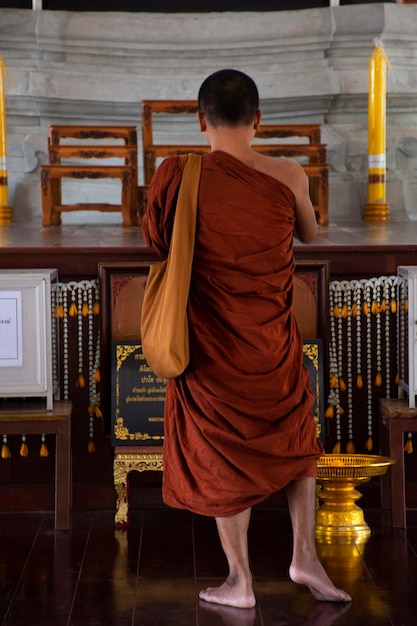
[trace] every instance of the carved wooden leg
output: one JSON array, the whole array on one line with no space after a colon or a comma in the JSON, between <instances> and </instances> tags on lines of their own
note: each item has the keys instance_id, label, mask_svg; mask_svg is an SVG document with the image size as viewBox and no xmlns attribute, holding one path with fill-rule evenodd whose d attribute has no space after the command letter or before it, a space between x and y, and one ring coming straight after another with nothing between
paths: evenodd
<instances>
[{"instance_id":1,"label":"carved wooden leg","mask_svg":"<svg viewBox=\"0 0 417 626\"><path fill-rule=\"evenodd\" d=\"M124 525L128 523L128 506L127 483L128 468L126 462L118 460L116 453L113 466L114 485L117 495L117 509L115 517L115 523Z\"/></svg>"},{"instance_id":2,"label":"carved wooden leg","mask_svg":"<svg viewBox=\"0 0 417 626\"><path fill-rule=\"evenodd\" d=\"M122 196L121 201L122 223L123 227L130 227L137 224L136 210L135 205L132 199L132 171L128 170L123 173L122 180Z\"/></svg>"},{"instance_id":3,"label":"carved wooden leg","mask_svg":"<svg viewBox=\"0 0 417 626\"><path fill-rule=\"evenodd\" d=\"M57 195L57 185L60 185L61 181L54 178L51 173L46 167L42 167L41 172L41 187L42 209L42 225L45 227L61 225L61 216L60 212L54 210L55 204L54 204L60 194Z\"/></svg>"},{"instance_id":4,"label":"carved wooden leg","mask_svg":"<svg viewBox=\"0 0 417 626\"><path fill-rule=\"evenodd\" d=\"M42 224L44 227L48 227L52 225L52 194L50 177L48 169L41 167L41 188L42 210Z\"/></svg>"}]
</instances>

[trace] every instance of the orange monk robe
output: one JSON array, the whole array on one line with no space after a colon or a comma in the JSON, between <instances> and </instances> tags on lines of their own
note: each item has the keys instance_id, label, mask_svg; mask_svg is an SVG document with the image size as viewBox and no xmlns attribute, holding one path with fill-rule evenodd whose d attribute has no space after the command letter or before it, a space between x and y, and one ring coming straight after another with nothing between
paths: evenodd
<instances>
[{"instance_id":1,"label":"orange monk robe","mask_svg":"<svg viewBox=\"0 0 417 626\"><path fill-rule=\"evenodd\" d=\"M313 397L309 387L309 375L303 364L302 340L292 309L294 195L286 185L269 176L250 168L227 153L216 151L203 156L197 215L196 240L189 299L190 364L182 375L168 382L165 409L163 497L166 504L210 516L226 516L235 514L259 502L297 478L316 475L316 460L324 451L316 436L316 425L312 412ZM181 173L178 156L162 162L153 179L143 229L145 241L166 258L171 233Z\"/></svg>"}]
</instances>

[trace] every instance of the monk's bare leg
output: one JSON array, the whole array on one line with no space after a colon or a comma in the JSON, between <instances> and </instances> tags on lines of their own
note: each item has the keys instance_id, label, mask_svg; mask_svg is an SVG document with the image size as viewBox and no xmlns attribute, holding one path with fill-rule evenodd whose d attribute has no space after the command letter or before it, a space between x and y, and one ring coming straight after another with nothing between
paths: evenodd
<instances>
[{"instance_id":1,"label":"monk's bare leg","mask_svg":"<svg viewBox=\"0 0 417 626\"><path fill-rule=\"evenodd\" d=\"M306 585L317 600L339 602L348 602L352 599L346 592L338 588L332 583L319 560L316 550L315 541L315 524L316 482L314 478L305 478L291 482L287 487L287 495L293 530L293 556L290 568L290 576L294 583Z\"/></svg>"},{"instance_id":2,"label":"monk's bare leg","mask_svg":"<svg viewBox=\"0 0 417 626\"><path fill-rule=\"evenodd\" d=\"M247 534L251 512L251 508L230 517L220 517L216 518L217 527L222 546L228 562L229 574L222 586L209 588L201 591L199 597L204 601L241 608L252 608L255 604L255 597L252 586L252 576L249 565Z\"/></svg>"}]
</instances>

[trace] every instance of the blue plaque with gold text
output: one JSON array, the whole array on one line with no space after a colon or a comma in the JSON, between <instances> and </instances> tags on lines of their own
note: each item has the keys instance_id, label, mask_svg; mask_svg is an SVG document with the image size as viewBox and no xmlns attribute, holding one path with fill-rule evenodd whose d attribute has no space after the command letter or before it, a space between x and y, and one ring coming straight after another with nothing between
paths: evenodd
<instances>
[{"instance_id":1,"label":"blue plaque with gold text","mask_svg":"<svg viewBox=\"0 0 417 626\"><path fill-rule=\"evenodd\" d=\"M136 341L112 341L111 365L112 379L111 409L112 421L112 444L116 446L127 445L145 445L155 446L162 445L163 439L164 407L166 388L166 380L156 376L147 364L143 355L140 342Z\"/></svg>"}]
</instances>

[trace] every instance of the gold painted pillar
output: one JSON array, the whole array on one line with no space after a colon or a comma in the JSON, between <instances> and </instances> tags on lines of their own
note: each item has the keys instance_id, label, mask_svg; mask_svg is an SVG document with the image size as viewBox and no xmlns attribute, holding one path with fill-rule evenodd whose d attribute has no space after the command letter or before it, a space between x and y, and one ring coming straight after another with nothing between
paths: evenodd
<instances>
[{"instance_id":1,"label":"gold painted pillar","mask_svg":"<svg viewBox=\"0 0 417 626\"><path fill-rule=\"evenodd\" d=\"M6 117L5 94L5 77L6 69L4 60L0 54L0 225L10 223L12 222L12 209L8 205L8 187L7 164L7 152L6 129Z\"/></svg>"},{"instance_id":2,"label":"gold painted pillar","mask_svg":"<svg viewBox=\"0 0 417 626\"><path fill-rule=\"evenodd\" d=\"M368 91L368 200L365 210L364 221L386 221L390 220L389 206L386 200L386 68L391 66L384 50L381 46L374 42L375 48L369 62Z\"/></svg>"}]
</instances>

